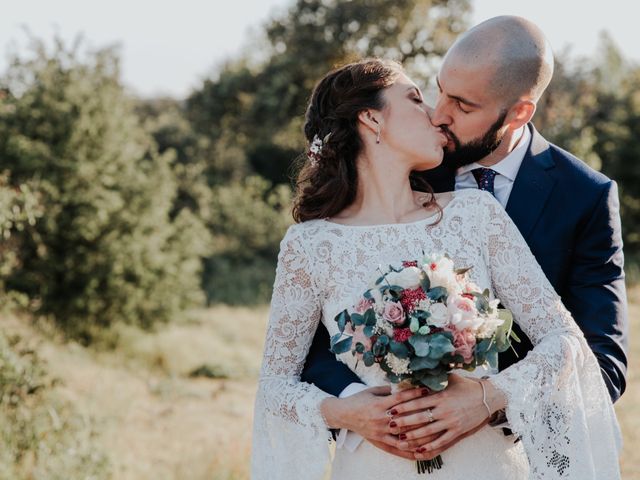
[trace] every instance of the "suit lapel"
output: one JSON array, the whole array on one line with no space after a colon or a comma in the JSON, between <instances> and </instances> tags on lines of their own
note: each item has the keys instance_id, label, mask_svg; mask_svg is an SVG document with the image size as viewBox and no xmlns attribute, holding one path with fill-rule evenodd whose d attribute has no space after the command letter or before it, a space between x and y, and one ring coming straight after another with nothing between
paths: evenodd
<instances>
[{"instance_id":1,"label":"suit lapel","mask_svg":"<svg viewBox=\"0 0 640 480\"><path fill-rule=\"evenodd\" d=\"M550 154L548 142L534 129L533 125L529 124L532 135L531 144L524 158L514 183L506 208L507 212L519 229L526 241L541 214L556 181L550 173L556 164Z\"/></svg>"}]
</instances>

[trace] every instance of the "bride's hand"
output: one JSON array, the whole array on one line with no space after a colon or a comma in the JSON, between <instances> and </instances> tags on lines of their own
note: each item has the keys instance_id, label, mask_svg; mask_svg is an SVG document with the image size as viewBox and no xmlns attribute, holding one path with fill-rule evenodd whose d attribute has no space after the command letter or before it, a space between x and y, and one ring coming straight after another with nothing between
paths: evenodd
<instances>
[{"instance_id":1,"label":"bride's hand","mask_svg":"<svg viewBox=\"0 0 640 480\"><path fill-rule=\"evenodd\" d=\"M487 400L490 412L484 404L482 387L477 379L471 379L455 374L450 374L448 387L443 391L404 402L393 407L398 414L389 423L389 431L395 435L408 427L413 429L405 433L406 439L404 443L399 443L397 448L416 448L416 458L431 458L454 444L460 439L474 432L488 422L491 413L504 407L504 400L496 389L488 382L484 383L487 393ZM429 437L428 441L422 441L423 437ZM434 435L438 435L437 439L430 438Z\"/></svg>"},{"instance_id":2,"label":"bride's hand","mask_svg":"<svg viewBox=\"0 0 640 480\"><path fill-rule=\"evenodd\" d=\"M338 429L344 428L357 433L377 447L395 455L414 460L414 453L408 450L403 451L398 446L402 441L397 434L391 434L389 427L391 417L396 418L400 413L394 409L394 405L405 404L426 394L427 390L418 388L406 390L390 395L390 387L374 387L344 398L328 398L322 401L320 408L329 428ZM401 429L397 433L401 433L405 430Z\"/></svg>"}]
</instances>

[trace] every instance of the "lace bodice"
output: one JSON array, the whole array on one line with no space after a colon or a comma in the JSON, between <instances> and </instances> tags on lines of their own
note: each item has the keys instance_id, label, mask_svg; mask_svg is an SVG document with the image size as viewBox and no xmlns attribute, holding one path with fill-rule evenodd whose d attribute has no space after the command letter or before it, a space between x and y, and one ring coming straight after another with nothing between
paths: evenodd
<instances>
[{"instance_id":1,"label":"lace bodice","mask_svg":"<svg viewBox=\"0 0 640 480\"><path fill-rule=\"evenodd\" d=\"M619 447L619 434L612 406L596 361L581 332L549 283L514 224L491 195L477 190L464 190L455 193L444 209L441 221L434 224L435 217L405 224L366 226L345 226L321 219L291 226L281 244L255 412L253 466L253 478L321 478L328 459L327 446L328 432L319 411L319 403L329 395L312 385L300 382L299 378L318 323L322 320L331 334L338 332L333 317L356 300L376 275L377 266L421 257L423 253L439 252L448 254L458 267L473 267L469 275L480 287L489 289L509 310L536 347L526 358L504 371L492 376L491 382L507 396L507 416L515 433L521 437L531 466L531 478L617 478L617 451ZM347 353L341 357L367 384L381 384L386 380L372 368L356 367L352 356ZM605 449L600 442L603 437L610 440Z\"/></svg>"}]
</instances>

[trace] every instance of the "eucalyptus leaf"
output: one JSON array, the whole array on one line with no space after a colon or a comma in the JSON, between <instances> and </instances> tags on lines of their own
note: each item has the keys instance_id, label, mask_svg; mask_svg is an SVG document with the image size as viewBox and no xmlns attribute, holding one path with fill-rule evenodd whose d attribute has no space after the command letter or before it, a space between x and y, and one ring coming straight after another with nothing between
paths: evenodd
<instances>
[{"instance_id":1,"label":"eucalyptus leaf","mask_svg":"<svg viewBox=\"0 0 640 480\"><path fill-rule=\"evenodd\" d=\"M434 302L442 299L446 299L447 295L447 291L445 287L439 286L437 287L431 288L427 293L427 297Z\"/></svg>"},{"instance_id":2,"label":"eucalyptus leaf","mask_svg":"<svg viewBox=\"0 0 640 480\"><path fill-rule=\"evenodd\" d=\"M422 379L421 383L429 388L434 391L441 391L445 389L448 384L448 374L442 374L437 376L427 376Z\"/></svg>"},{"instance_id":3,"label":"eucalyptus leaf","mask_svg":"<svg viewBox=\"0 0 640 480\"><path fill-rule=\"evenodd\" d=\"M499 318L503 320L503 324L498 327L495 332L496 346L498 352L503 352L507 350L510 346L510 335L512 330L513 322L513 317L512 313L508 310L504 309L498 309L498 314Z\"/></svg>"},{"instance_id":4,"label":"eucalyptus leaf","mask_svg":"<svg viewBox=\"0 0 640 480\"><path fill-rule=\"evenodd\" d=\"M450 337L444 333L437 333L430 336L429 343L429 350L428 354L429 358L434 359L439 361L445 354L450 353L455 351L455 348Z\"/></svg>"},{"instance_id":5,"label":"eucalyptus leaf","mask_svg":"<svg viewBox=\"0 0 640 480\"><path fill-rule=\"evenodd\" d=\"M409 350L408 349L404 344L404 343L394 341L390 341L390 351L397 357L403 359L408 358L409 354Z\"/></svg>"},{"instance_id":6,"label":"eucalyptus leaf","mask_svg":"<svg viewBox=\"0 0 640 480\"><path fill-rule=\"evenodd\" d=\"M344 353L350 350L351 348L353 337L348 337L336 343L331 346L331 352L337 355Z\"/></svg>"},{"instance_id":7,"label":"eucalyptus leaf","mask_svg":"<svg viewBox=\"0 0 640 480\"><path fill-rule=\"evenodd\" d=\"M496 351L490 351L492 352L488 352L486 357L486 361L492 369L498 369L498 352Z\"/></svg>"},{"instance_id":8,"label":"eucalyptus leaf","mask_svg":"<svg viewBox=\"0 0 640 480\"><path fill-rule=\"evenodd\" d=\"M413 317L412 319L411 317L410 325L409 327L412 333L416 333L419 329L420 327L419 322L417 318Z\"/></svg>"},{"instance_id":9,"label":"eucalyptus leaf","mask_svg":"<svg viewBox=\"0 0 640 480\"><path fill-rule=\"evenodd\" d=\"M346 324L350 319L350 317L348 312L346 309L341 312L335 317L335 321L338 323L338 327L340 332L343 333L346 326Z\"/></svg>"},{"instance_id":10,"label":"eucalyptus leaf","mask_svg":"<svg viewBox=\"0 0 640 480\"><path fill-rule=\"evenodd\" d=\"M373 326L368 326L365 326L363 332L368 338L370 338L374 335L375 331L375 325Z\"/></svg>"},{"instance_id":11,"label":"eucalyptus leaf","mask_svg":"<svg viewBox=\"0 0 640 480\"><path fill-rule=\"evenodd\" d=\"M477 310L481 313L488 313L489 309L490 309L490 305L487 299L488 298L483 295L475 294L474 295L476 299L476 306Z\"/></svg>"},{"instance_id":12,"label":"eucalyptus leaf","mask_svg":"<svg viewBox=\"0 0 640 480\"><path fill-rule=\"evenodd\" d=\"M356 313L353 313L350 318L353 327L359 326L364 324L364 316L360 314Z\"/></svg>"},{"instance_id":13,"label":"eucalyptus leaf","mask_svg":"<svg viewBox=\"0 0 640 480\"><path fill-rule=\"evenodd\" d=\"M369 367L373 365L375 362L375 358L373 353L369 351L363 354L363 359L365 366Z\"/></svg>"},{"instance_id":14,"label":"eucalyptus leaf","mask_svg":"<svg viewBox=\"0 0 640 480\"><path fill-rule=\"evenodd\" d=\"M425 356L423 357L414 357L410 362L409 367L412 371L435 368L439 364L439 360L435 360Z\"/></svg>"},{"instance_id":15,"label":"eucalyptus leaf","mask_svg":"<svg viewBox=\"0 0 640 480\"><path fill-rule=\"evenodd\" d=\"M423 272L421 276L420 283L421 288L426 292L430 289L430 282L429 278L427 274Z\"/></svg>"},{"instance_id":16,"label":"eucalyptus leaf","mask_svg":"<svg viewBox=\"0 0 640 480\"><path fill-rule=\"evenodd\" d=\"M429 354L430 350L429 338L421 335L415 335L410 337L408 341L413 347L417 357L425 357Z\"/></svg>"},{"instance_id":17,"label":"eucalyptus leaf","mask_svg":"<svg viewBox=\"0 0 640 480\"><path fill-rule=\"evenodd\" d=\"M372 309L368 309L364 314L364 324L367 326L375 326L377 322L376 316L374 311Z\"/></svg>"},{"instance_id":18,"label":"eucalyptus leaf","mask_svg":"<svg viewBox=\"0 0 640 480\"><path fill-rule=\"evenodd\" d=\"M466 267L468 268L464 268L456 269L455 272L458 275L463 275L465 274L473 268L474 267Z\"/></svg>"},{"instance_id":19,"label":"eucalyptus leaf","mask_svg":"<svg viewBox=\"0 0 640 480\"><path fill-rule=\"evenodd\" d=\"M373 354L377 357L381 357L384 356L387 352L387 345L380 343L379 340L374 343L372 350Z\"/></svg>"},{"instance_id":20,"label":"eucalyptus leaf","mask_svg":"<svg viewBox=\"0 0 640 480\"><path fill-rule=\"evenodd\" d=\"M341 333L337 333L331 337L330 341L330 345L332 345L336 343L342 338L343 334Z\"/></svg>"}]
</instances>

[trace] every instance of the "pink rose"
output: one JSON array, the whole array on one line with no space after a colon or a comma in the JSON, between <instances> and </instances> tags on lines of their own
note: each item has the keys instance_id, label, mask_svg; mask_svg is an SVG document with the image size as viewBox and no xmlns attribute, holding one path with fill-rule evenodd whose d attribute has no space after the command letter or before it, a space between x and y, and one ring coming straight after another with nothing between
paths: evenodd
<instances>
[{"instance_id":1,"label":"pink rose","mask_svg":"<svg viewBox=\"0 0 640 480\"><path fill-rule=\"evenodd\" d=\"M475 301L465 296L457 296L455 297L450 297L447 303L450 316L450 323L458 329L463 330L469 328L476 330L482 325L483 321L479 316L475 305Z\"/></svg>"},{"instance_id":2,"label":"pink rose","mask_svg":"<svg viewBox=\"0 0 640 480\"><path fill-rule=\"evenodd\" d=\"M405 321L403 308L401 304L396 302L386 302L384 306L383 315L383 319L390 323L397 325L401 325Z\"/></svg>"},{"instance_id":3,"label":"pink rose","mask_svg":"<svg viewBox=\"0 0 640 480\"><path fill-rule=\"evenodd\" d=\"M456 349L455 353L460 355L463 357L464 363L470 363L473 359L473 351L476 344L475 335L469 330L460 330L453 328L445 328L453 334L453 344Z\"/></svg>"},{"instance_id":4,"label":"pink rose","mask_svg":"<svg viewBox=\"0 0 640 480\"><path fill-rule=\"evenodd\" d=\"M372 300L364 299L366 298L361 298L355 307L355 312L359 314L363 314L372 306L373 302Z\"/></svg>"}]
</instances>

